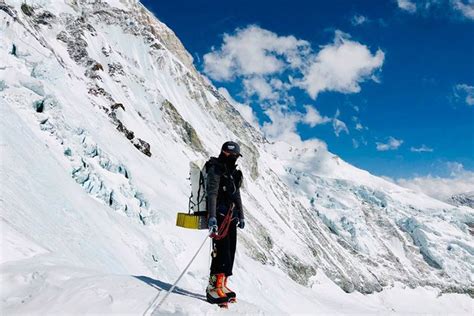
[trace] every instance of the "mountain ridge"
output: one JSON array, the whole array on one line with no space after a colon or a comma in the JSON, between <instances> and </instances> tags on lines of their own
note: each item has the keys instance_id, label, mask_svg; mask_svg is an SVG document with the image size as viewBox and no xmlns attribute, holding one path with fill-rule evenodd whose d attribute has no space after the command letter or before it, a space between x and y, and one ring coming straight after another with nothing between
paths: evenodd
<instances>
[{"instance_id":1,"label":"mountain ridge","mask_svg":"<svg viewBox=\"0 0 474 316\"><path fill-rule=\"evenodd\" d=\"M79 185L90 199L113 212L126 215L118 221L123 229L130 223L130 236L140 241L133 259L126 259L127 264L112 263L126 258L123 248L118 256L105 254L101 257L123 274L130 269L154 275L167 271L177 271L186 249L196 244L193 238L173 226L175 213L186 209L189 187L187 182L188 162L218 153L221 143L228 139L239 140L244 154L241 166L246 176L243 195L249 225L240 235L241 256L282 271L297 283L310 287L314 284L312 278L321 271L346 292L374 293L399 282L411 287L432 286L447 292L467 293L472 296L473 240L468 228L474 221L472 209L463 206L455 207L401 187L356 168L331 153L320 142L310 141L292 145L281 142L271 142L240 115L238 111L193 66L191 56L173 32L137 1L66 1L60 3L43 0L32 5L11 0L0 6L2 38L0 44L2 59L0 90L3 111L11 113L11 119L47 147L38 150L39 156L51 154L74 185ZM66 229L37 231L42 219L33 206L16 202L4 207L2 218L40 245L51 241L50 236L66 234ZM84 247L75 249L85 257L69 256L88 264L106 267ZM2 200L18 196L28 198L18 184L6 190L2 187ZM52 253L74 253L67 243L59 243ZM7 140L12 156L27 155L27 151L16 151L13 140ZM12 180L28 177L5 168L3 172ZM162 257L173 253L167 248L171 243L181 250L175 259ZM149 243L137 237L164 232L170 237L153 237ZM51 178L46 184L60 189ZM21 223L25 218L33 218L31 222ZM160 258L158 267L152 256ZM243 270L250 271L246 260ZM13 214L19 208L22 214Z\"/></svg>"}]
</instances>

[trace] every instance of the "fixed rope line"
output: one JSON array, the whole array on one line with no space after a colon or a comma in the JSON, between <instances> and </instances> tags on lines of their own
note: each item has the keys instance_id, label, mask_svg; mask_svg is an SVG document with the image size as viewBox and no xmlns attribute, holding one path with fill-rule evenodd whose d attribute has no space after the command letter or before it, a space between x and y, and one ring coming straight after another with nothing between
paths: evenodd
<instances>
[{"instance_id":1,"label":"fixed rope line","mask_svg":"<svg viewBox=\"0 0 474 316\"><path fill-rule=\"evenodd\" d=\"M199 253L206 242L209 235L206 235L206 236L199 248L185 268L172 286L167 292L166 294L156 306L152 310L150 314L151 315L152 315L157 311L167 298L173 291L175 288L177 284L186 272ZM161 290L155 297L143 314L143 316L146 316L148 311L151 309L161 293Z\"/></svg>"},{"instance_id":2,"label":"fixed rope line","mask_svg":"<svg viewBox=\"0 0 474 316\"><path fill-rule=\"evenodd\" d=\"M222 223L217 232L212 231L209 235L206 236L199 248L178 278L172 286L158 304L152 310L150 316L154 314L160 307L168 297L172 293L175 288L177 284L186 272L201 250L206 242L208 237L216 240L220 240L226 237L227 234L232 221L232 215L233 205L231 205ZM155 297L143 314L143 316L147 316L147 312L153 307L158 298L161 293L161 290Z\"/></svg>"}]
</instances>

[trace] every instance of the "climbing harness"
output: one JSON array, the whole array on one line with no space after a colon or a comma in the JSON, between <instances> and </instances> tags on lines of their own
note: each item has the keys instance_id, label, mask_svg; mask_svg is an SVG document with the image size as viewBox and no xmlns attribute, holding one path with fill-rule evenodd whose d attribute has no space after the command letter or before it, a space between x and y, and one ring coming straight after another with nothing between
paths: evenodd
<instances>
[{"instance_id":1,"label":"climbing harness","mask_svg":"<svg viewBox=\"0 0 474 316\"><path fill-rule=\"evenodd\" d=\"M211 233L210 237L214 239L215 240L220 240L226 237L228 233L232 220L233 207L234 205L232 204L224 218L224 219L218 229L218 233Z\"/></svg>"}]
</instances>

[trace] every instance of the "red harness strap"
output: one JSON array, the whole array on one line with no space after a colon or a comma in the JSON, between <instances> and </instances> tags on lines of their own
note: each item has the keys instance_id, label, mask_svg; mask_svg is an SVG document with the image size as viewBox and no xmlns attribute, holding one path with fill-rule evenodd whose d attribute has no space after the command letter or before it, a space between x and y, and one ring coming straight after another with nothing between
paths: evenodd
<instances>
[{"instance_id":1,"label":"red harness strap","mask_svg":"<svg viewBox=\"0 0 474 316\"><path fill-rule=\"evenodd\" d=\"M210 237L216 240L220 240L226 237L227 236L232 220L233 206L232 204L223 220L223 221L218 229L218 233L211 233Z\"/></svg>"}]
</instances>

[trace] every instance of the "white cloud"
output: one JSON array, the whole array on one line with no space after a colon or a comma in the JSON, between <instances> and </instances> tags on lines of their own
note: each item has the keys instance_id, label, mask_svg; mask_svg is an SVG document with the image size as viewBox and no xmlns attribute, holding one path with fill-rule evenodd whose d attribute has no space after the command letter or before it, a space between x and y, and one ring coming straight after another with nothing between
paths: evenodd
<instances>
[{"instance_id":1,"label":"white cloud","mask_svg":"<svg viewBox=\"0 0 474 316\"><path fill-rule=\"evenodd\" d=\"M382 151L395 150L399 148L403 143L405 141L401 140L400 140L390 136L388 141L389 142L385 143L376 142L376 148L378 151Z\"/></svg>"},{"instance_id":2,"label":"white cloud","mask_svg":"<svg viewBox=\"0 0 474 316\"><path fill-rule=\"evenodd\" d=\"M338 138L341 132L346 132L344 133L349 134L349 131L346 124L342 121L338 119L338 118L340 114L339 108L336 112L335 116L332 121L333 125L334 133Z\"/></svg>"},{"instance_id":3,"label":"white cloud","mask_svg":"<svg viewBox=\"0 0 474 316\"><path fill-rule=\"evenodd\" d=\"M474 191L474 172L465 170L462 164L454 162L455 163L447 163L447 169L454 168L449 177L438 177L429 175L422 177L416 177L409 179L398 179L396 182L400 185L426 194L434 198L442 200L446 200L450 197L456 194L465 193Z\"/></svg>"},{"instance_id":4,"label":"white cloud","mask_svg":"<svg viewBox=\"0 0 474 316\"><path fill-rule=\"evenodd\" d=\"M384 61L384 53L380 49L373 55L367 47L355 41L350 40L348 35L340 31L336 31L334 42L323 47L313 59L309 67L305 70L303 79L299 82L299 86L305 89L314 100L321 91L335 91L345 93L355 93L360 91L360 83L368 79L375 79L374 72L382 66Z\"/></svg>"},{"instance_id":5,"label":"white cloud","mask_svg":"<svg viewBox=\"0 0 474 316\"><path fill-rule=\"evenodd\" d=\"M297 124L306 124L312 127L320 124L331 123L337 137L342 133L350 134L346 124L338 118L339 110L334 118L323 116L314 108L307 105L303 113L295 110L295 97L289 93L296 87L305 90L314 100L321 91L335 91L345 93L354 93L360 91L360 83L366 80L377 80L375 73L384 63L384 53L379 49L373 55L368 47L358 42L351 40L350 36L340 31L336 31L334 41L320 48L318 52L313 52L309 43L291 36L281 36L252 24L231 34L224 34L222 46L204 55L204 71L213 80L225 81L237 79L242 83L242 95L247 103L255 102L270 118L270 122L263 123L262 130L269 139L293 142L302 141L297 132ZM251 107L237 102L231 98L226 90L219 89L249 122L258 127L258 121Z\"/></svg>"},{"instance_id":6,"label":"white cloud","mask_svg":"<svg viewBox=\"0 0 474 316\"><path fill-rule=\"evenodd\" d=\"M287 160L291 161L291 165L299 170L309 172L329 172L334 166L333 162L334 156L327 151L327 146L325 142L315 138L302 140L296 129L297 125L303 118L302 113L288 112L283 111L281 108L270 108L265 111L272 121L264 123L263 129L267 138L272 141L271 148L272 152L282 160Z\"/></svg>"},{"instance_id":7,"label":"white cloud","mask_svg":"<svg viewBox=\"0 0 474 316\"><path fill-rule=\"evenodd\" d=\"M469 19L474 20L474 1L472 0L463 1L461 0L451 0L451 3L454 9L462 14L465 18Z\"/></svg>"},{"instance_id":8,"label":"white cloud","mask_svg":"<svg viewBox=\"0 0 474 316\"><path fill-rule=\"evenodd\" d=\"M411 146L410 151L415 152L431 152L435 151L433 149L429 147L424 144L421 145L421 146L417 148L418 147L412 147Z\"/></svg>"},{"instance_id":9,"label":"white cloud","mask_svg":"<svg viewBox=\"0 0 474 316\"><path fill-rule=\"evenodd\" d=\"M280 80L275 78L272 78L270 81L271 86L275 89L280 90L284 90L290 88L289 84L288 83L284 83Z\"/></svg>"},{"instance_id":10,"label":"white cloud","mask_svg":"<svg viewBox=\"0 0 474 316\"><path fill-rule=\"evenodd\" d=\"M414 3L409 0L397 0L398 7L403 10L407 11L411 13L415 13L417 9L417 7L415 3Z\"/></svg>"},{"instance_id":11,"label":"white cloud","mask_svg":"<svg viewBox=\"0 0 474 316\"><path fill-rule=\"evenodd\" d=\"M333 119L323 116L313 107L309 105L304 105L306 113L303 113L295 111L289 111L281 107L272 107L265 110L265 114L270 118L271 122L265 122L263 125L262 130L269 139L288 142L290 144L298 143L301 139L297 132L297 124L303 123L313 127L317 125L324 124L332 121Z\"/></svg>"},{"instance_id":12,"label":"white cloud","mask_svg":"<svg viewBox=\"0 0 474 316\"><path fill-rule=\"evenodd\" d=\"M464 171L464 167L462 163L456 162L447 162L446 165L446 167L451 177L456 177L463 173Z\"/></svg>"},{"instance_id":13,"label":"white cloud","mask_svg":"<svg viewBox=\"0 0 474 316\"><path fill-rule=\"evenodd\" d=\"M244 119L248 122L253 126L258 128L260 126L258 122L257 118L251 106L237 102L230 94L227 89L226 89L222 87L217 90L227 99L227 101L237 109Z\"/></svg>"},{"instance_id":14,"label":"white cloud","mask_svg":"<svg viewBox=\"0 0 474 316\"><path fill-rule=\"evenodd\" d=\"M302 66L302 56L309 52L309 42L297 39L293 36L280 36L270 31L266 30L254 25L250 25L243 29L237 29L234 35L224 34L223 43L218 50L213 49L211 52L204 55L204 72L213 79L223 81L231 80L237 76L267 75L277 73L282 71L289 67L296 68Z\"/></svg>"},{"instance_id":15,"label":"white cloud","mask_svg":"<svg viewBox=\"0 0 474 316\"><path fill-rule=\"evenodd\" d=\"M299 87L306 90L314 100L321 91L335 91L345 93L355 93L360 91L360 83L367 80L373 80L377 82L377 78L373 73L382 67L384 60L384 53L379 48L373 55L366 45L351 40L349 35L336 30L333 43L324 46L317 54L312 53L310 45L307 41L298 39L293 36L279 36L274 33L254 25L251 25L243 29L237 29L233 35L225 34L220 48L204 55L204 72L214 80L229 81L242 76L248 93L257 95L263 99L275 96L268 90L268 85L278 75L287 70L291 71L288 82L284 83L282 88Z\"/></svg>"},{"instance_id":16,"label":"white cloud","mask_svg":"<svg viewBox=\"0 0 474 316\"><path fill-rule=\"evenodd\" d=\"M396 180L391 177L382 175L379 176L379 177L389 182L394 183L396 184Z\"/></svg>"},{"instance_id":17,"label":"white cloud","mask_svg":"<svg viewBox=\"0 0 474 316\"><path fill-rule=\"evenodd\" d=\"M287 112L280 108L270 108L265 111L266 115L270 118L271 122L264 122L262 129L266 137L273 140L283 141L292 144L300 142L301 138L298 134L296 129L297 125L302 119L301 113L297 112Z\"/></svg>"},{"instance_id":18,"label":"white cloud","mask_svg":"<svg viewBox=\"0 0 474 316\"><path fill-rule=\"evenodd\" d=\"M368 23L370 20L366 17L362 15L356 14L351 19L351 21L352 25L356 26L361 25L365 23Z\"/></svg>"},{"instance_id":19,"label":"white cloud","mask_svg":"<svg viewBox=\"0 0 474 316\"><path fill-rule=\"evenodd\" d=\"M302 121L307 124L311 127L315 127L317 125L324 124L329 122L332 120L328 117L320 115L319 111L310 105L305 105L306 113L306 115L304 116Z\"/></svg>"},{"instance_id":20,"label":"white cloud","mask_svg":"<svg viewBox=\"0 0 474 316\"><path fill-rule=\"evenodd\" d=\"M357 149L358 147L359 149L360 144L359 143L356 139L352 139L353 147Z\"/></svg>"},{"instance_id":21,"label":"white cloud","mask_svg":"<svg viewBox=\"0 0 474 316\"><path fill-rule=\"evenodd\" d=\"M360 122L358 117L356 116L352 116L352 120L355 124L355 129L358 131L368 130L368 127L365 126L360 123L362 122Z\"/></svg>"},{"instance_id":22,"label":"white cloud","mask_svg":"<svg viewBox=\"0 0 474 316\"><path fill-rule=\"evenodd\" d=\"M399 8L412 14L419 12L426 14L432 9L436 9L441 12L443 11L447 11L446 8L449 8L456 12L461 14L465 18L470 20L474 20L474 0L412 0L396 0Z\"/></svg>"},{"instance_id":23,"label":"white cloud","mask_svg":"<svg viewBox=\"0 0 474 316\"><path fill-rule=\"evenodd\" d=\"M247 96L257 95L260 101L267 100L275 100L279 98L279 94L264 78L260 77L255 77L243 80L244 90Z\"/></svg>"},{"instance_id":24,"label":"white cloud","mask_svg":"<svg viewBox=\"0 0 474 316\"><path fill-rule=\"evenodd\" d=\"M334 120L333 118L333 125L334 133L338 138L341 132L346 132L344 133L349 134L349 131L346 125L343 121L340 120L335 118Z\"/></svg>"},{"instance_id":25,"label":"white cloud","mask_svg":"<svg viewBox=\"0 0 474 316\"><path fill-rule=\"evenodd\" d=\"M465 84L457 84L454 88L454 95L456 99L463 99L463 101L467 104L471 106L474 105L474 86L472 86Z\"/></svg>"}]
</instances>

